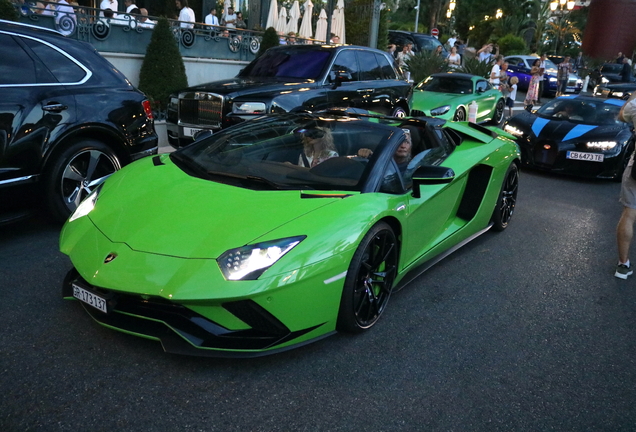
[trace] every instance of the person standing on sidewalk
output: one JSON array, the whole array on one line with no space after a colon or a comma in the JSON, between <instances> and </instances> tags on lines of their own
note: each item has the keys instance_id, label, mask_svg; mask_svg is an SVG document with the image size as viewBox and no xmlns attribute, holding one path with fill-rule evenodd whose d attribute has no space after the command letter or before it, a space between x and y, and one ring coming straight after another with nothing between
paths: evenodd
<instances>
[{"instance_id":1,"label":"person standing on sidewalk","mask_svg":"<svg viewBox=\"0 0 636 432\"><path fill-rule=\"evenodd\" d=\"M617 228L618 263L615 272L615 277L622 279L626 279L634 273L629 258L629 251L633 235L633 228L636 221L636 181L632 173L634 161L634 155L633 153L623 174L622 179L620 197L619 201L623 206L623 210ZM636 128L636 92L628 100L622 108L619 114L619 120L626 122L632 122Z\"/></svg>"},{"instance_id":2,"label":"person standing on sidewalk","mask_svg":"<svg viewBox=\"0 0 636 432\"><path fill-rule=\"evenodd\" d=\"M547 55L546 53L543 53L540 58L539 68L540 74L540 78L538 90L537 103L541 103L541 97L544 91L544 84L545 74Z\"/></svg>"}]
</instances>

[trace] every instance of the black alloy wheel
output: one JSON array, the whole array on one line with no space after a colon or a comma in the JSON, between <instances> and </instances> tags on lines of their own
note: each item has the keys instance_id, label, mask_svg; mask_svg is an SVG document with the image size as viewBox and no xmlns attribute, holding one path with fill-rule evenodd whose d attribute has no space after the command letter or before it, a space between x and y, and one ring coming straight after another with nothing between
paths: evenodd
<instances>
[{"instance_id":1,"label":"black alloy wheel","mask_svg":"<svg viewBox=\"0 0 636 432\"><path fill-rule=\"evenodd\" d=\"M495 207L492 219L494 224L493 227L496 231L502 231L506 229L513 215L515 209L518 189L519 175L517 164L512 163L506 173L500 194Z\"/></svg>"},{"instance_id":2,"label":"black alloy wheel","mask_svg":"<svg viewBox=\"0 0 636 432\"><path fill-rule=\"evenodd\" d=\"M496 126L499 125L502 121L504 117L505 109L505 103L503 99L500 99L497 103L494 112L493 118L491 123Z\"/></svg>"},{"instance_id":3,"label":"black alloy wheel","mask_svg":"<svg viewBox=\"0 0 636 432\"><path fill-rule=\"evenodd\" d=\"M389 225L383 222L379 222L364 236L355 253L348 270L342 295L337 326L338 330L359 333L373 326L378 320L385 309L391 295L397 270L398 258L398 244L393 231Z\"/></svg>"},{"instance_id":4,"label":"black alloy wheel","mask_svg":"<svg viewBox=\"0 0 636 432\"><path fill-rule=\"evenodd\" d=\"M458 108L454 116L453 121L465 121L466 119L466 112L464 108L463 107L459 107L461 108Z\"/></svg>"},{"instance_id":5,"label":"black alloy wheel","mask_svg":"<svg viewBox=\"0 0 636 432\"><path fill-rule=\"evenodd\" d=\"M99 141L90 139L85 139L73 143L57 156L47 174L46 185L46 195L51 212L57 220L64 221L91 192L112 174L121 168L121 164L117 156L111 148Z\"/></svg>"}]
</instances>

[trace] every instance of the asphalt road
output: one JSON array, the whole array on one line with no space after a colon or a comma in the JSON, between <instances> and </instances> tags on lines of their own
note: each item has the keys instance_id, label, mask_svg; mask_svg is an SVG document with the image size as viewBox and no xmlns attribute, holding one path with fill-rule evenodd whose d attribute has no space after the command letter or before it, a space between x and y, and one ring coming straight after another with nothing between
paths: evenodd
<instances>
[{"instance_id":1,"label":"asphalt road","mask_svg":"<svg viewBox=\"0 0 636 432\"><path fill-rule=\"evenodd\" d=\"M60 285L70 263L57 249L59 228L39 218L0 228L0 431L537 431L636 430L636 276L626 282L614 278L615 252L614 228L620 213L618 183L580 180L523 170L517 208L510 227L502 233L489 232L441 262L391 299L386 314L370 332L355 336L339 334L303 348L273 356L247 360L195 358L164 354L158 343L111 331L94 323L77 303L61 300Z\"/></svg>"}]
</instances>

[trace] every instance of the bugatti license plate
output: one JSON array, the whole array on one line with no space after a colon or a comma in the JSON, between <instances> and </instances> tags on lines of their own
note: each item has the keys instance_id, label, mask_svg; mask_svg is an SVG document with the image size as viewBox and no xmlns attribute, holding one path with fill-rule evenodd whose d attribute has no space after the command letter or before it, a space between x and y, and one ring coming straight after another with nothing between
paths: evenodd
<instances>
[{"instance_id":1,"label":"bugatti license plate","mask_svg":"<svg viewBox=\"0 0 636 432\"><path fill-rule=\"evenodd\" d=\"M73 297L107 314L107 303L106 299L79 286L75 284L72 284L73 292Z\"/></svg>"},{"instance_id":2,"label":"bugatti license plate","mask_svg":"<svg viewBox=\"0 0 636 432\"><path fill-rule=\"evenodd\" d=\"M568 151L565 158L575 160L580 160L596 162L603 162L604 158L604 154L595 153Z\"/></svg>"}]
</instances>

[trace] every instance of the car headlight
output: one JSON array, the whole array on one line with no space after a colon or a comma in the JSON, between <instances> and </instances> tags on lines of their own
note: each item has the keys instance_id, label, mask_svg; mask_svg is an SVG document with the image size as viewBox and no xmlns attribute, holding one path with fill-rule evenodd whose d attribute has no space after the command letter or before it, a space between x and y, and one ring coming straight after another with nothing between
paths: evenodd
<instances>
[{"instance_id":1,"label":"car headlight","mask_svg":"<svg viewBox=\"0 0 636 432\"><path fill-rule=\"evenodd\" d=\"M520 137L523 136L523 131L513 126L509 125L505 125L504 130L512 135Z\"/></svg>"},{"instance_id":2,"label":"car headlight","mask_svg":"<svg viewBox=\"0 0 636 432\"><path fill-rule=\"evenodd\" d=\"M595 149L608 150L613 148L617 145L617 141L596 141L594 142L587 142L586 146L589 148Z\"/></svg>"},{"instance_id":3,"label":"car headlight","mask_svg":"<svg viewBox=\"0 0 636 432\"><path fill-rule=\"evenodd\" d=\"M238 114L255 114L259 115L266 114L266 104L262 102L234 102L232 108L232 112Z\"/></svg>"},{"instance_id":4,"label":"car headlight","mask_svg":"<svg viewBox=\"0 0 636 432\"><path fill-rule=\"evenodd\" d=\"M624 94L623 92L612 92L612 96L616 97L617 98L622 98Z\"/></svg>"},{"instance_id":5,"label":"car headlight","mask_svg":"<svg viewBox=\"0 0 636 432\"><path fill-rule=\"evenodd\" d=\"M98 197L103 186L103 182L90 194L82 201L70 217L68 221L71 222L81 217L88 215L94 208L96 204Z\"/></svg>"},{"instance_id":6,"label":"car headlight","mask_svg":"<svg viewBox=\"0 0 636 432\"><path fill-rule=\"evenodd\" d=\"M548 79L550 80L548 81L552 82L556 82L557 80L557 78L552 77Z\"/></svg>"},{"instance_id":7,"label":"car headlight","mask_svg":"<svg viewBox=\"0 0 636 432\"><path fill-rule=\"evenodd\" d=\"M432 116L437 116L445 114L451 109L450 105L447 105L439 107L430 110Z\"/></svg>"},{"instance_id":8,"label":"car headlight","mask_svg":"<svg viewBox=\"0 0 636 432\"><path fill-rule=\"evenodd\" d=\"M583 82L583 79L582 81L579 77L576 81L576 85L578 86L582 86Z\"/></svg>"},{"instance_id":9,"label":"car headlight","mask_svg":"<svg viewBox=\"0 0 636 432\"><path fill-rule=\"evenodd\" d=\"M606 77L602 77L601 80L602 83L605 84L609 83L609 81Z\"/></svg>"},{"instance_id":10,"label":"car headlight","mask_svg":"<svg viewBox=\"0 0 636 432\"><path fill-rule=\"evenodd\" d=\"M217 260L217 262L226 280L256 280L261 274L275 263L283 256L303 240L307 237L305 236L297 236L295 237L285 238L246 246L229 250L222 254Z\"/></svg>"}]
</instances>

